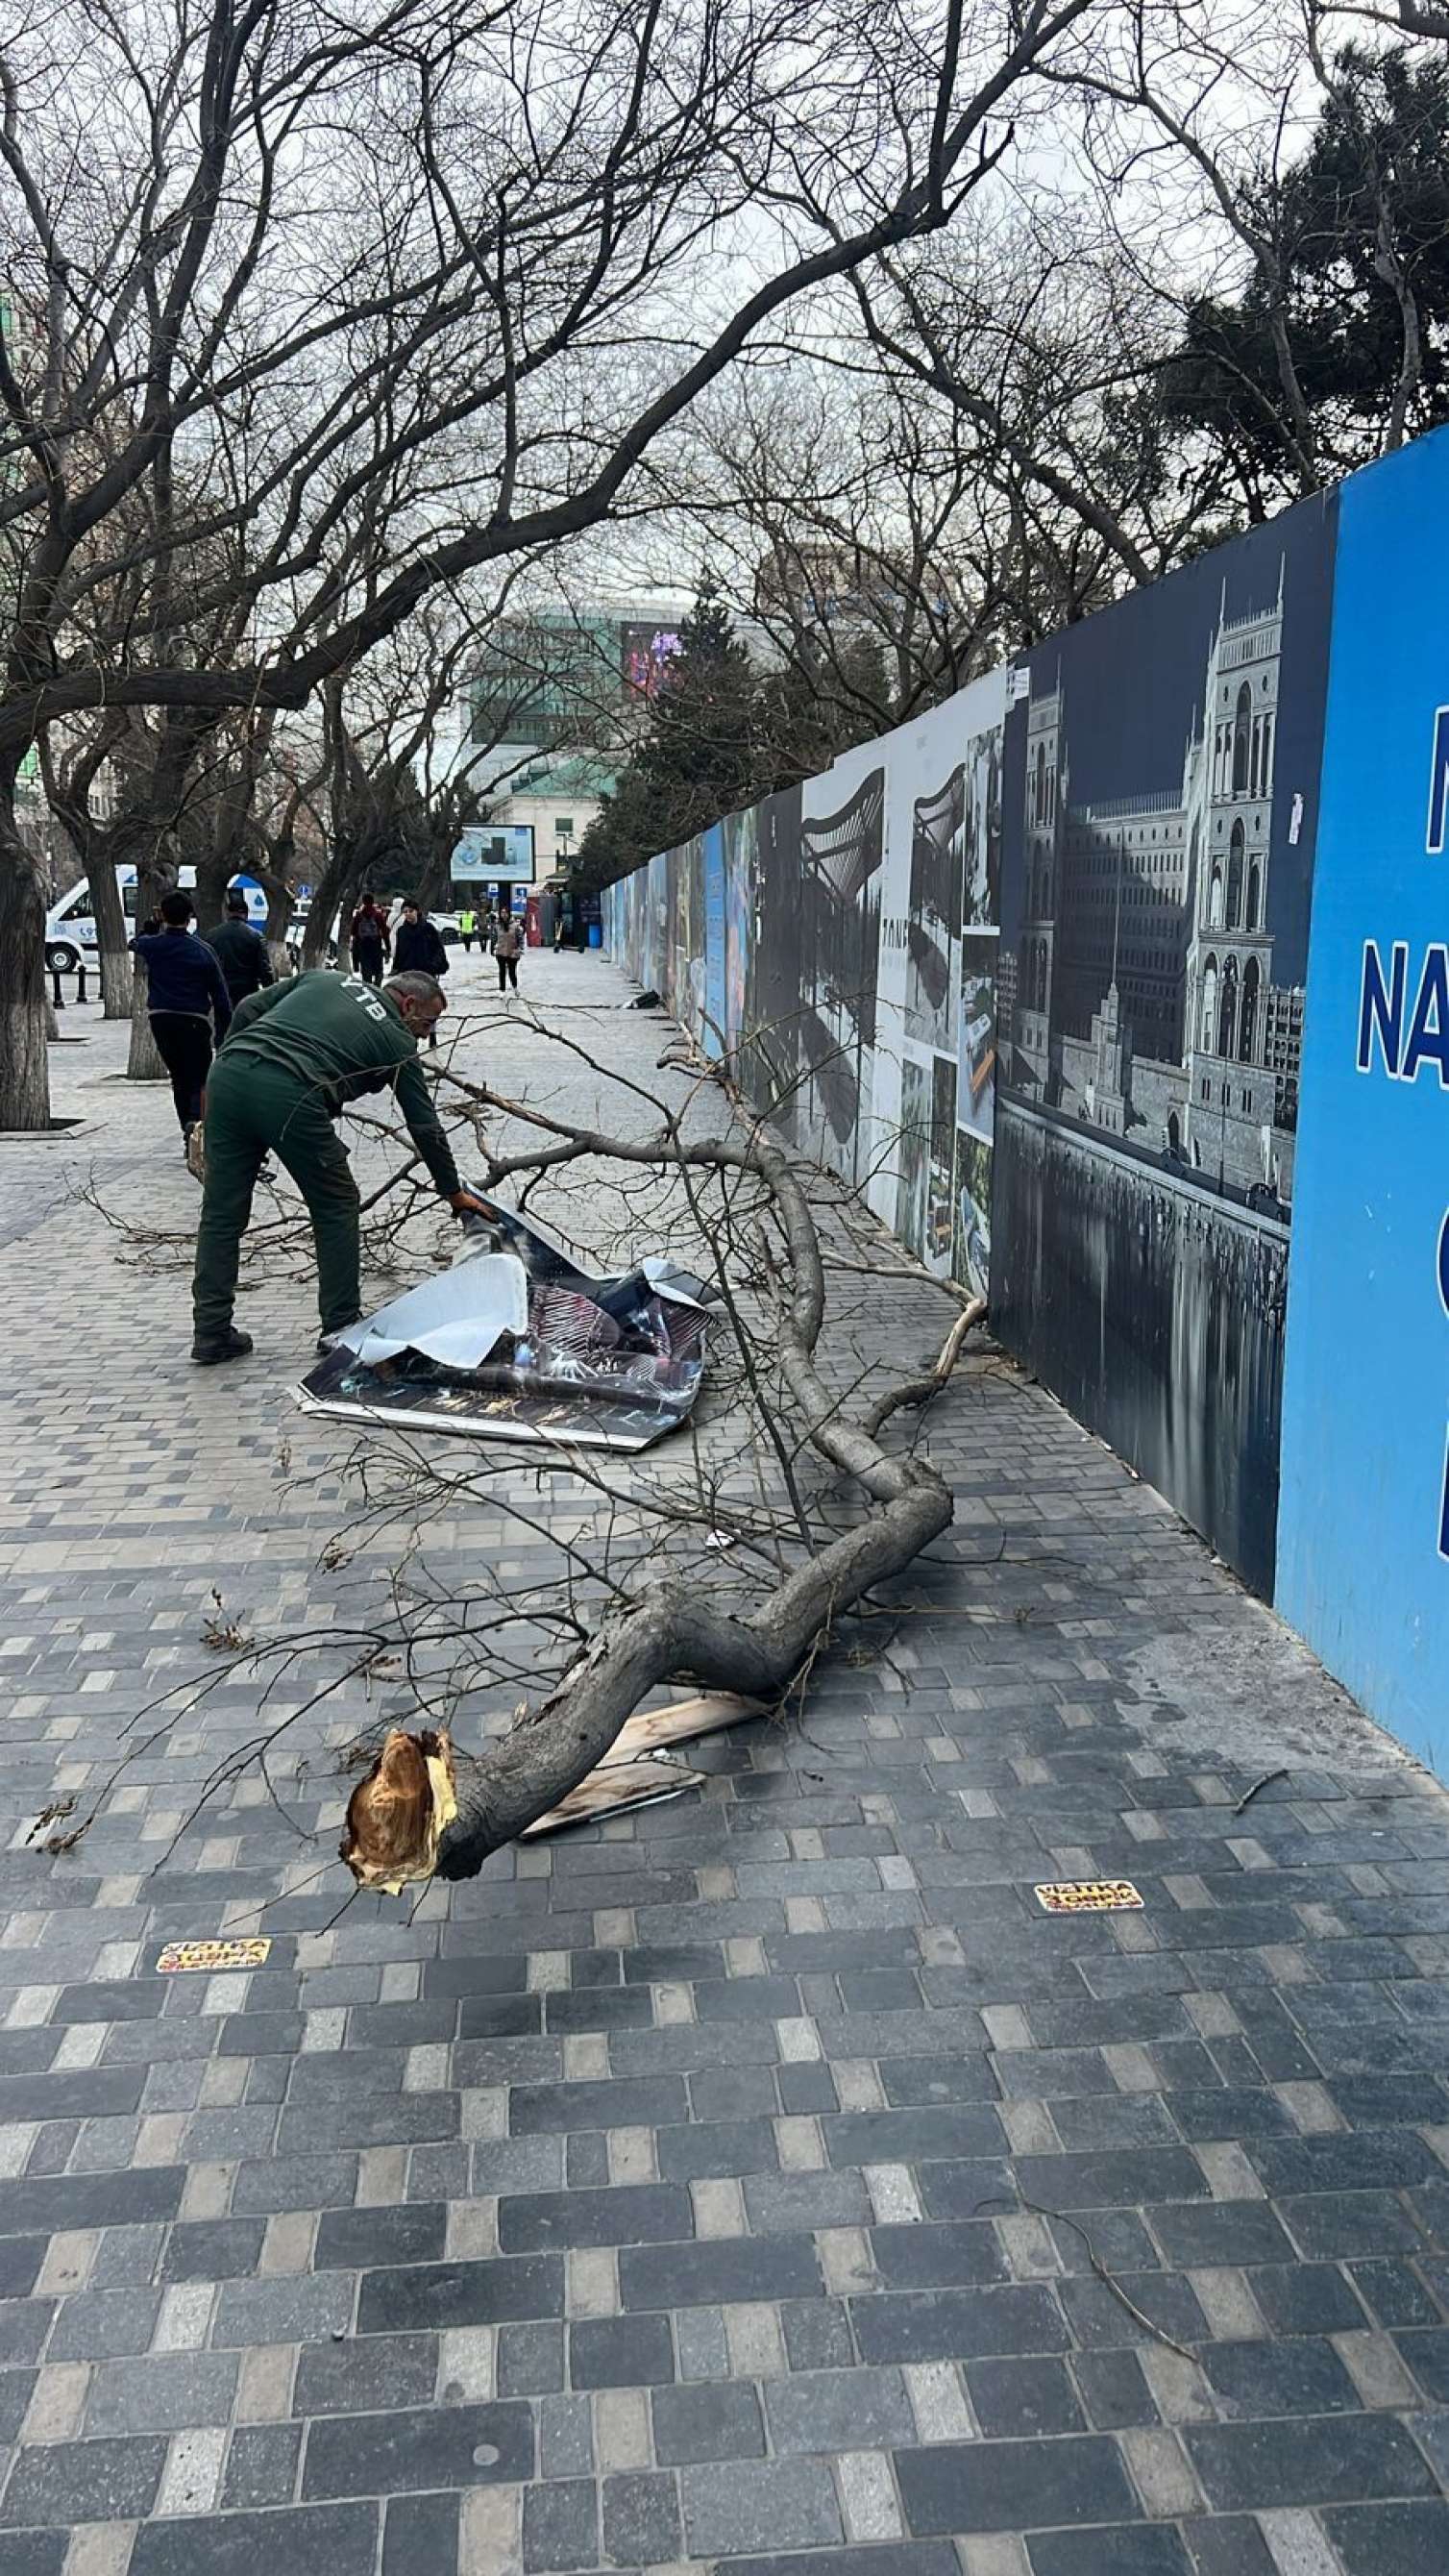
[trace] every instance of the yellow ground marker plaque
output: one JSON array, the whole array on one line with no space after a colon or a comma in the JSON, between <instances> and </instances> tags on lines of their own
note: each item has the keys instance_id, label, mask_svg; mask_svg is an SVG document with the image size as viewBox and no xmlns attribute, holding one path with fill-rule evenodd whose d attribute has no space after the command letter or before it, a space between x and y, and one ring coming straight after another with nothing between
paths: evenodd
<instances>
[{"instance_id":1,"label":"yellow ground marker plaque","mask_svg":"<svg viewBox=\"0 0 1449 2576\"><path fill-rule=\"evenodd\" d=\"M259 1966L266 1961L272 1944L268 1937L182 1941L169 1942L161 1951L156 1962L157 1972L162 1974L245 1970Z\"/></svg>"},{"instance_id":2,"label":"yellow ground marker plaque","mask_svg":"<svg viewBox=\"0 0 1449 2576\"><path fill-rule=\"evenodd\" d=\"M1144 1900L1132 1882L1103 1880L1045 1883L1036 1885L1035 1894L1043 1909L1054 1914L1143 1909Z\"/></svg>"}]
</instances>

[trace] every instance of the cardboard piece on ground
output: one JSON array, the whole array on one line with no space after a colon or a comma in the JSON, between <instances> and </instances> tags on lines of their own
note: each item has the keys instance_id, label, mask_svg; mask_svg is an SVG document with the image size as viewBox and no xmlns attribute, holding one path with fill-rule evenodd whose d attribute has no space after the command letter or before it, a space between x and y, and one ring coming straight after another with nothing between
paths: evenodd
<instances>
[{"instance_id":1,"label":"cardboard piece on ground","mask_svg":"<svg viewBox=\"0 0 1449 2576\"><path fill-rule=\"evenodd\" d=\"M625 1724L604 1762L591 1771L559 1805L525 1829L519 1839L530 1839L575 1824L600 1820L704 1784L704 1775L650 1758L666 1747L702 1737L768 1711L764 1702L730 1694L705 1694L633 1715Z\"/></svg>"},{"instance_id":2,"label":"cardboard piece on ground","mask_svg":"<svg viewBox=\"0 0 1449 2576\"><path fill-rule=\"evenodd\" d=\"M589 1774L554 1808L525 1828L518 1839L531 1840L575 1825L601 1821L629 1810L676 1796L686 1789L703 1785L704 1775L647 1757L637 1761L605 1764Z\"/></svg>"},{"instance_id":3,"label":"cardboard piece on ground","mask_svg":"<svg viewBox=\"0 0 1449 2576\"><path fill-rule=\"evenodd\" d=\"M610 1758L624 1757L700 1738L748 1719L769 1714L767 1703L743 1696L721 1693L696 1696L655 1709L638 1712L627 1720L613 1746Z\"/></svg>"}]
</instances>

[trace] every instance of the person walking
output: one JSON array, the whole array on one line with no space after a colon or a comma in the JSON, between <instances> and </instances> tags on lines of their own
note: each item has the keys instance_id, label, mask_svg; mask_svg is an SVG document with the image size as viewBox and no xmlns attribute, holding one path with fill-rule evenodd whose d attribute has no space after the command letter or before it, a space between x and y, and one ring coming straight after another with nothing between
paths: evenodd
<instances>
[{"instance_id":1,"label":"person walking","mask_svg":"<svg viewBox=\"0 0 1449 2576\"><path fill-rule=\"evenodd\" d=\"M219 960L233 1006L276 979L265 939L250 923L247 895L240 887L233 887L226 892L223 921L202 936Z\"/></svg>"},{"instance_id":2,"label":"person walking","mask_svg":"<svg viewBox=\"0 0 1449 2576\"><path fill-rule=\"evenodd\" d=\"M429 1033L446 1004L433 976L415 971L391 977L380 990L358 977L322 969L262 989L238 1006L226 1044L217 1055L206 1096L206 1173L193 1282L193 1362L206 1367L246 1356L254 1344L232 1321L243 1234L249 1221L255 1180L267 1151L274 1150L299 1186L311 1219L317 1258L322 1352L361 1315L359 1196L344 1148L332 1124L352 1099L390 1089L436 1187L458 1216L488 1212L463 1186L417 1056L418 1040Z\"/></svg>"},{"instance_id":3,"label":"person walking","mask_svg":"<svg viewBox=\"0 0 1449 2576\"><path fill-rule=\"evenodd\" d=\"M353 970L372 986L381 986L384 961L390 956L392 944L386 915L370 893L351 918L350 942Z\"/></svg>"},{"instance_id":4,"label":"person walking","mask_svg":"<svg viewBox=\"0 0 1449 2576\"><path fill-rule=\"evenodd\" d=\"M471 954L471 945L477 930L477 921L473 910L464 908L458 914L460 940L464 950L465 956Z\"/></svg>"},{"instance_id":5,"label":"person walking","mask_svg":"<svg viewBox=\"0 0 1449 2576\"><path fill-rule=\"evenodd\" d=\"M448 974L449 960L441 935L424 910L412 899L404 901L403 918L395 936L393 961L394 973L423 972L440 979ZM435 1028L428 1031L428 1046L435 1049L437 1042Z\"/></svg>"},{"instance_id":6,"label":"person walking","mask_svg":"<svg viewBox=\"0 0 1449 2576\"><path fill-rule=\"evenodd\" d=\"M175 1108L188 1166L199 1179L193 1139L199 1139L204 1092L213 1058L213 1029L219 1045L233 1016L233 1005L220 962L210 946L191 932L194 909L190 896L176 889L161 898L159 930L141 930L130 945L146 971L148 1016L157 1051L170 1076Z\"/></svg>"},{"instance_id":7,"label":"person walking","mask_svg":"<svg viewBox=\"0 0 1449 2576\"><path fill-rule=\"evenodd\" d=\"M522 924L514 916L508 916L501 922L495 936L493 952L498 966L500 994L510 988L516 992L518 988L517 966L525 943Z\"/></svg>"}]
</instances>

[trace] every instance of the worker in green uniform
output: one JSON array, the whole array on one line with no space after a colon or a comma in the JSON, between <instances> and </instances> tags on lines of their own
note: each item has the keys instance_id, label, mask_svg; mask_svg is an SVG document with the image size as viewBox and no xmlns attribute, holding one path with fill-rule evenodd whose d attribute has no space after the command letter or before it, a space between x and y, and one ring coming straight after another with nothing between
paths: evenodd
<instances>
[{"instance_id":1,"label":"worker in green uniform","mask_svg":"<svg viewBox=\"0 0 1449 2576\"><path fill-rule=\"evenodd\" d=\"M208 1080L205 1098L205 1180L194 1277L194 1362L210 1366L249 1354L253 1341L231 1323L240 1256L258 1170L268 1150L275 1151L302 1191L312 1223L318 1263L322 1352L361 1315L359 1194L333 1121L351 1099L390 1088L439 1193L461 1217L481 1206L463 1187L416 1055L445 1006L442 987L426 972L403 973L379 989L359 977L320 969L258 991L239 1003Z\"/></svg>"}]
</instances>

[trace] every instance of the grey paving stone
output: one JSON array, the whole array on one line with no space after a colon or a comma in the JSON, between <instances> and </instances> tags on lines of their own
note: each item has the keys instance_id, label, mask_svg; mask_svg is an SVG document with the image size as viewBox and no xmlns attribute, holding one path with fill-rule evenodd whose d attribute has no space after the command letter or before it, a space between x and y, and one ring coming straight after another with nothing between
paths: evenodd
<instances>
[{"instance_id":1,"label":"grey paving stone","mask_svg":"<svg viewBox=\"0 0 1449 2576\"><path fill-rule=\"evenodd\" d=\"M827 2576L960 2576L961 2562L949 2541L926 2541L878 2544L857 2548L834 2548L824 2561L797 2554L737 2557L726 2562L728 2576L806 2576L813 2566Z\"/></svg>"},{"instance_id":2,"label":"grey paving stone","mask_svg":"<svg viewBox=\"0 0 1449 2576\"><path fill-rule=\"evenodd\" d=\"M853 2367L839 2370L793 2372L765 2384L763 2394L773 2452L781 2456L815 2452L827 2453L891 2449L915 2440L914 2421L902 2374L894 2368Z\"/></svg>"},{"instance_id":3,"label":"grey paving stone","mask_svg":"<svg viewBox=\"0 0 1449 2576\"><path fill-rule=\"evenodd\" d=\"M1330 2343L1305 2336L1283 2340L1211 2345L1202 2352L1202 2365L1211 2386L1241 2410L1259 2417L1356 2412L1360 2403L1356 2386Z\"/></svg>"},{"instance_id":4,"label":"grey paving stone","mask_svg":"<svg viewBox=\"0 0 1449 2576\"><path fill-rule=\"evenodd\" d=\"M294 2496L303 2435L302 2425L279 2423L238 2426L231 2437L219 2503L226 2510L249 2510L290 2504Z\"/></svg>"},{"instance_id":5,"label":"grey paving stone","mask_svg":"<svg viewBox=\"0 0 1449 2576\"><path fill-rule=\"evenodd\" d=\"M769 2547L803 2550L830 2546L842 2538L839 2511L829 2470L819 2461L796 2459L699 2464L681 2470L680 2481L686 2548L697 2557L727 2557Z\"/></svg>"},{"instance_id":6,"label":"grey paving stone","mask_svg":"<svg viewBox=\"0 0 1449 2576\"><path fill-rule=\"evenodd\" d=\"M982 2441L898 2452L895 2464L907 2525L913 2535L1021 2531L1075 2522L1115 2525L1140 2519L1140 2509L1115 2443L1104 2437L1070 2436L1046 2440Z\"/></svg>"},{"instance_id":7,"label":"grey paving stone","mask_svg":"<svg viewBox=\"0 0 1449 2576\"><path fill-rule=\"evenodd\" d=\"M1087 2427L1066 2362L1051 2358L983 2358L966 2363L965 2376L973 2411L984 2435L991 2437L1026 2438L1085 2431Z\"/></svg>"},{"instance_id":8,"label":"grey paving stone","mask_svg":"<svg viewBox=\"0 0 1449 2576\"><path fill-rule=\"evenodd\" d=\"M693 2212L688 2192L679 2186L646 2184L593 2191L574 2190L545 2196L515 2195L499 2204L499 2243L503 2253L528 2253L554 2247L620 2246L687 2239L693 2234Z\"/></svg>"},{"instance_id":9,"label":"grey paving stone","mask_svg":"<svg viewBox=\"0 0 1449 2576\"><path fill-rule=\"evenodd\" d=\"M1111 2529L1034 2533L1026 2544L1033 2576L1098 2576L1098 2571L1110 2568L1113 2576L1195 2576L1194 2566L1178 2533L1170 2528L1126 2525Z\"/></svg>"},{"instance_id":10,"label":"grey paving stone","mask_svg":"<svg viewBox=\"0 0 1449 2576\"><path fill-rule=\"evenodd\" d=\"M1349 2576L1435 2576L1445 2565L1449 2542L1449 2504L1437 2499L1429 2502L1355 2506L1328 2510L1321 2518Z\"/></svg>"},{"instance_id":11,"label":"grey paving stone","mask_svg":"<svg viewBox=\"0 0 1449 2576\"><path fill-rule=\"evenodd\" d=\"M684 2120L688 2111L682 2078L663 2076L642 2081L583 2082L552 2085L517 2084L510 2095L510 2128L515 2136L576 2128L659 2127Z\"/></svg>"},{"instance_id":12,"label":"grey paving stone","mask_svg":"<svg viewBox=\"0 0 1449 2576\"><path fill-rule=\"evenodd\" d=\"M874 2213L864 2180L857 2172L824 2170L813 2172L769 2173L747 2177L744 2186L745 2205L750 2228L761 2234L865 2225Z\"/></svg>"},{"instance_id":13,"label":"grey paving stone","mask_svg":"<svg viewBox=\"0 0 1449 2576\"><path fill-rule=\"evenodd\" d=\"M676 2376L669 2317L663 2315L643 2314L580 2320L571 2324L568 2331L570 2384L576 2389L670 2385Z\"/></svg>"},{"instance_id":14,"label":"grey paving stone","mask_svg":"<svg viewBox=\"0 0 1449 2576\"><path fill-rule=\"evenodd\" d=\"M599 2492L592 2479L559 2480L525 2489L522 2501L522 2564L526 2576L542 2576L542 2571L583 2569L597 2565L599 2544Z\"/></svg>"},{"instance_id":15,"label":"grey paving stone","mask_svg":"<svg viewBox=\"0 0 1449 2576\"><path fill-rule=\"evenodd\" d=\"M165 2284L202 2280L213 2281L250 2277L256 2270L260 2257L266 2222L259 2218L177 2222L168 2233L157 2276Z\"/></svg>"},{"instance_id":16,"label":"grey paving stone","mask_svg":"<svg viewBox=\"0 0 1449 2576\"><path fill-rule=\"evenodd\" d=\"M325 2210L332 2207L351 2208L355 2198L358 2172L357 2154L323 2154L312 2156L278 2156L261 2163L242 2164L236 2175L231 2194L231 2209L238 2215L258 2214L269 2215L288 2210Z\"/></svg>"},{"instance_id":17,"label":"grey paving stone","mask_svg":"<svg viewBox=\"0 0 1449 2576\"><path fill-rule=\"evenodd\" d=\"M0 2181L0 2233L11 2234L81 2228L122 2226L175 2216L186 2177L183 2167L159 2167L128 2172Z\"/></svg>"},{"instance_id":18,"label":"grey paving stone","mask_svg":"<svg viewBox=\"0 0 1449 2576\"><path fill-rule=\"evenodd\" d=\"M1433 2491L1431 2473L1405 2430L1390 2417L1330 2417L1287 2421L1187 2426L1183 2436L1209 2503L1218 2511L1238 2511L1424 2495Z\"/></svg>"},{"instance_id":19,"label":"grey paving stone","mask_svg":"<svg viewBox=\"0 0 1449 2576\"><path fill-rule=\"evenodd\" d=\"M446 2237L446 2205L439 2203L407 2203L393 2208L334 2209L321 2213L313 2264L317 2271L367 2269L437 2260L443 2255Z\"/></svg>"},{"instance_id":20,"label":"grey paving stone","mask_svg":"<svg viewBox=\"0 0 1449 2576\"><path fill-rule=\"evenodd\" d=\"M61 2301L48 2356L54 2361L99 2360L110 2356L145 2353L150 2345L161 2306L160 2290L122 2289L77 2293Z\"/></svg>"},{"instance_id":21,"label":"grey paving stone","mask_svg":"<svg viewBox=\"0 0 1449 2576\"><path fill-rule=\"evenodd\" d=\"M148 2514L155 2499L168 2449L164 2437L89 2440L32 2446L18 2454L0 2504L0 2524L8 2528L129 2520Z\"/></svg>"},{"instance_id":22,"label":"grey paving stone","mask_svg":"<svg viewBox=\"0 0 1449 2576\"><path fill-rule=\"evenodd\" d=\"M678 2560L682 2547L682 2530L676 2482L666 2475L635 2471L606 2477L602 2485L602 2548L604 2564L621 2568L640 2568Z\"/></svg>"},{"instance_id":23,"label":"grey paving stone","mask_svg":"<svg viewBox=\"0 0 1449 2576\"><path fill-rule=\"evenodd\" d=\"M32 2237L13 2237L0 2240L0 2298L26 2299L33 2288L47 2251L48 2236L39 2235Z\"/></svg>"},{"instance_id":24,"label":"grey paving stone","mask_svg":"<svg viewBox=\"0 0 1449 2576\"><path fill-rule=\"evenodd\" d=\"M135 2540L128 2576L253 2576L260 2565L272 2576L352 2576L375 2563L379 2507L373 2502L262 2513L239 2513L160 2521L145 2525Z\"/></svg>"},{"instance_id":25,"label":"grey paving stone","mask_svg":"<svg viewBox=\"0 0 1449 2576\"><path fill-rule=\"evenodd\" d=\"M293 2276L224 2283L218 2294L211 2341L218 2348L324 2340L351 2327L355 2289L351 2276L324 2275L315 2277Z\"/></svg>"},{"instance_id":26,"label":"grey paving stone","mask_svg":"<svg viewBox=\"0 0 1449 2576\"><path fill-rule=\"evenodd\" d=\"M382 2576L457 2576L459 2545L459 2498L451 2493L395 2497L388 2500L383 2533Z\"/></svg>"},{"instance_id":27,"label":"grey paving stone","mask_svg":"<svg viewBox=\"0 0 1449 2576\"><path fill-rule=\"evenodd\" d=\"M537 2407L539 2434L539 2467L543 2478L589 2475L594 2467L593 2420L590 2400L585 2394L546 2395Z\"/></svg>"},{"instance_id":28,"label":"grey paving stone","mask_svg":"<svg viewBox=\"0 0 1449 2576\"><path fill-rule=\"evenodd\" d=\"M535 2446L532 2411L523 2403L437 2407L318 2419L309 2426L300 2492L306 2501L519 2482L533 2474Z\"/></svg>"},{"instance_id":29,"label":"grey paving stone","mask_svg":"<svg viewBox=\"0 0 1449 2576\"><path fill-rule=\"evenodd\" d=\"M698 2242L687 2246L625 2248L618 2257L622 2304L626 2310L718 2303L722 2304L815 2295L823 2290L813 2239L778 2235L767 2240L737 2239Z\"/></svg>"},{"instance_id":30,"label":"grey paving stone","mask_svg":"<svg viewBox=\"0 0 1449 2576\"><path fill-rule=\"evenodd\" d=\"M230 2419L239 2369L235 2355L187 2351L152 2354L100 2363L94 2371L86 2404L85 2429L88 2437L174 2431L192 2426L224 2426Z\"/></svg>"},{"instance_id":31,"label":"grey paving stone","mask_svg":"<svg viewBox=\"0 0 1449 2576\"><path fill-rule=\"evenodd\" d=\"M863 2359L869 2363L961 2358L987 2354L1064 2352L1072 2339L1051 2289L1032 2284L970 2291L952 2290L857 2297L848 2301L852 2326Z\"/></svg>"},{"instance_id":32,"label":"grey paving stone","mask_svg":"<svg viewBox=\"0 0 1449 2576\"><path fill-rule=\"evenodd\" d=\"M46 2343L56 2312L55 2301L18 2299L0 2302L0 2368L29 2363L38 2359Z\"/></svg>"},{"instance_id":33,"label":"grey paving stone","mask_svg":"<svg viewBox=\"0 0 1449 2576\"><path fill-rule=\"evenodd\" d=\"M565 2329L562 2322L519 2322L502 2324L498 2333L497 2360L497 2388L501 2397L534 2396L562 2391L566 2383Z\"/></svg>"},{"instance_id":34,"label":"grey paving stone","mask_svg":"<svg viewBox=\"0 0 1449 2576\"><path fill-rule=\"evenodd\" d=\"M68 2530L17 2532L7 2544L7 2576L62 2576L71 2538Z\"/></svg>"},{"instance_id":35,"label":"grey paving stone","mask_svg":"<svg viewBox=\"0 0 1449 2576\"><path fill-rule=\"evenodd\" d=\"M701 2382L692 2385L655 2387L651 2400L655 2453L661 2466L672 2467L692 2462L763 2457L766 2446L758 2394L750 2382Z\"/></svg>"},{"instance_id":36,"label":"grey paving stone","mask_svg":"<svg viewBox=\"0 0 1449 2576\"><path fill-rule=\"evenodd\" d=\"M368 2272L362 2276L358 2306L358 2330L361 2335L402 2333L498 2323L517 2318L557 2317L564 2313L564 2271L562 2255L549 2254L450 2264L416 2265Z\"/></svg>"},{"instance_id":37,"label":"grey paving stone","mask_svg":"<svg viewBox=\"0 0 1449 2576\"><path fill-rule=\"evenodd\" d=\"M439 2345L435 2335L419 2334L407 2336L374 2335L304 2344L297 2360L292 2404L295 2415L306 2417L323 2414L360 2414L394 2405L405 2408L429 2403L437 2377Z\"/></svg>"}]
</instances>

